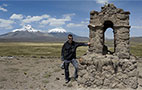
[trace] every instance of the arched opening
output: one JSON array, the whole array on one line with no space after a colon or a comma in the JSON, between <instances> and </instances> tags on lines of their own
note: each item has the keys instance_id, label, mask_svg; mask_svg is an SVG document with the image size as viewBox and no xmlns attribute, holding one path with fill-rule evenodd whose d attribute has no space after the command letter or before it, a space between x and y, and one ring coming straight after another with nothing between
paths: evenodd
<instances>
[{"instance_id":1,"label":"arched opening","mask_svg":"<svg viewBox=\"0 0 142 90\"><path fill-rule=\"evenodd\" d=\"M104 30L106 30L108 28L113 28L113 23L110 21L105 21L103 25L104 25Z\"/></svg>"},{"instance_id":2,"label":"arched opening","mask_svg":"<svg viewBox=\"0 0 142 90\"><path fill-rule=\"evenodd\" d=\"M115 36L113 27L113 23L110 21L105 21L104 24L104 29L103 27L104 30L103 37L104 35L103 39L103 43L104 41L103 46L103 54L113 54L115 51L115 41L114 43L115 39L114 41Z\"/></svg>"},{"instance_id":3,"label":"arched opening","mask_svg":"<svg viewBox=\"0 0 142 90\"><path fill-rule=\"evenodd\" d=\"M113 29L111 28L107 28L104 34L105 34L105 36L104 40L105 38L104 45L107 46L108 50L108 53L113 53L114 51L114 36Z\"/></svg>"}]
</instances>

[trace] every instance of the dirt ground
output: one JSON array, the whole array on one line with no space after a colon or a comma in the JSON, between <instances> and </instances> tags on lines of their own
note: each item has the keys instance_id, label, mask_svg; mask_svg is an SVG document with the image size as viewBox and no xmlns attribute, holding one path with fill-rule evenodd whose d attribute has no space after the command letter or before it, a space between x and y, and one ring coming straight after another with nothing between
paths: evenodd
<instances>
[{"instance_id":1,"label":"dirt ground","mask_svg":"<svg viewBox=\"0 0 142 90\"><path fill-rule=\"evenodd\" d=\"M64 74L64 70L63 70L60 68L61 60L58 58L38 57L0 57L0 90L38 90L86 90L86 88L80 88L82 87L78 86L77 81L75 81L72 79L70 83L66 84L65 85ZM139 64L138 70L140 71L139 82L139 86L138 90L142 90L142 61L139 61L138 66ZM72 78L74 70L74 69L72 65L70 65L70 71L71 71L70 75ZM92 89L87 89L90 90Z\"/></svg>"}]
</instances>

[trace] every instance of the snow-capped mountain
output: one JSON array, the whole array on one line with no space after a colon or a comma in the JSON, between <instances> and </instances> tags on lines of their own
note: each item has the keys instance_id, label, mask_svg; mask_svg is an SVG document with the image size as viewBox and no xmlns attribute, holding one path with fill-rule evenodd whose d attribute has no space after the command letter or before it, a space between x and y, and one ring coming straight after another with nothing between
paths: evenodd
<instances>
[{"instance_id":1,"label":"snow-capped mountain","mask_svg":"<svg viewBox=\"0 0 142 90\"><path fill-rule=\"evenodd\" d=\"M38 32L40 31L33 28L32 27L31 25L26 25L22 27L23 28L13 30L12 32L21 31L23 31L34 32Z\"/></svg>"},{"instance_id":2,"label":"snow-capped mountain","mask_svg":"<svg viewBox=\"0 0 142 90\"><path fill-rule=\"evenodd\" d=\"M33 26L30 25L26 25L22 27L23 28L12 30L14 31L1 35L0 36L0 42L4 42L3 41L7 42L11 41L13 42L17 41L15 42L62 42L67 40L67 38L68 34L72 34L75 40L80 41L86 41L89 39L86 37L81 37L76 35L72 33L67 32L66 30L62 28L58 28L52 29L47 32L42 32L44 31L37 30L31 27Z\"/></svg>"},{"instance_id":3,"label":"snow-capped mountain","mask_svg":"<svg viewBox=\"0 0 142 90\"><path fill-rule=\"evenodd\" d=\"M55 28L48 31L48 33L64 33L68 32L64 29L60 27L61 28Z\"/></svg>"}]
</instances>

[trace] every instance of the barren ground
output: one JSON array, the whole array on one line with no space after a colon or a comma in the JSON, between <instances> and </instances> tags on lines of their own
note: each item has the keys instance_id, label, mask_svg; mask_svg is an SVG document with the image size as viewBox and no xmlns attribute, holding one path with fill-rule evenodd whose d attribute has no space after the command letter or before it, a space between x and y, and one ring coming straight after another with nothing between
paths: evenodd
<instances>
[{"instance_id":1,"label":"barren ground","mask_svg":"<svg viewBox=\"0 0 142 90\"><path fill-rule=\"evenodd\" d=\"M0 57L0 89L3 90L3 89L8 90L16 90L14 89L21 90L42 90L87 90L84 88L82 88L77 85L77 82L72 79L70 83L66 84L65 85L64 76L64 69L63 71L60 67L61 62L59 58L54 58L40 57L36 58L38 57ZM140 60L138 64L138 70L140 71L139 82L139 90L142 90L142 61ZM72 65L70 65L70 71L71 71L70 75L72 78L73 72L74 70Z\"/></svg>"}]
</instances>

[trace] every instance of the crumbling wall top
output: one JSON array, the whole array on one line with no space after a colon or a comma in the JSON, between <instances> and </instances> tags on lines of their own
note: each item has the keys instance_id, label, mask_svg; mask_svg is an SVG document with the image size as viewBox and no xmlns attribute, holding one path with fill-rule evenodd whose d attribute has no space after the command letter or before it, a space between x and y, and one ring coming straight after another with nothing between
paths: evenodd
<instances>
[{"instance_id":1,"label":"crumbling wall top","mask_svg":"<svg viewBox=\"0 0 142 90\"><path fill-rule=\"evenodd\" d=\"M107 21L111 21L114 25L115 26L128 26L129 28L129 16L130 12L129 11L125 11L122 9L115 7L114 4L108 4L104 5L104 7L102 7L100 12L94 10L90 12L90 24L97 26L103 26L104 22Z\"/></svg>"}]
</instances>

